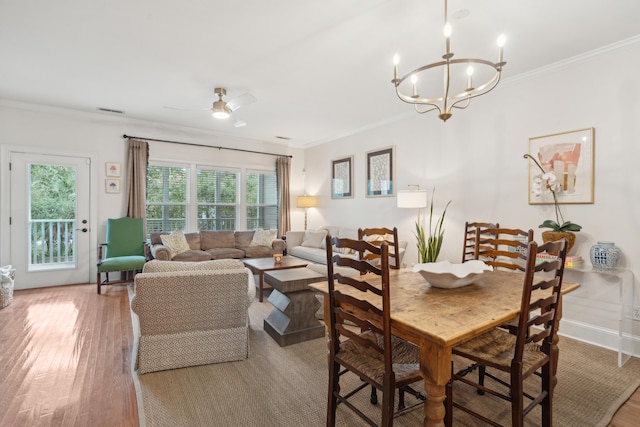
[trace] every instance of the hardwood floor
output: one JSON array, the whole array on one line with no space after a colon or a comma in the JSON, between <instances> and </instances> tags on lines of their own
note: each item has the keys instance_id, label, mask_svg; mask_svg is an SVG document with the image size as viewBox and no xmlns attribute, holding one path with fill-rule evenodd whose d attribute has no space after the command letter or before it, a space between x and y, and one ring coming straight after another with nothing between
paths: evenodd
<instances>
[{"instance_id":1,"label":"hardwood floor","mask_svg":"<svg viewBox=\"0 0 640 427\"><path fill-rule=\"evenodd\" d=\"M95 285L72 285L28 290L14 291L14 301L0 312L0 426L138 426L137 404L131 374L131 359L133 340L130 312L126 287L114 286L103 287L103 295L97 295Z\"/></svg>"},{"instance_id":2,"label":"hardwood floor","mask_svg":"<svg viewBox=\"0 0 640 427\"><path fill-rule=\"evenodd\" d=\"M635 391L635 393L618 409L610 424L606 427L630 427L638 425L638 418L640 418L640 388Z\"/></svg>"},{"instance_id":3,"label":"hardwood floor","mask_svg":"<svg viewBox=\"0 0 640 427\"><path fill-rule=\"evenodd\" d=\"M138 426L137 402L131 375L131 360L133 337L126 287L114 286L103 287L103 295L97 295L95 285L72 285L66 286L16 291L13 303L0 311L0 426ZM637 419L640 414L640 389L618 411L608 427L632 427L637 425Z\"/></svg>"}]
</instances>

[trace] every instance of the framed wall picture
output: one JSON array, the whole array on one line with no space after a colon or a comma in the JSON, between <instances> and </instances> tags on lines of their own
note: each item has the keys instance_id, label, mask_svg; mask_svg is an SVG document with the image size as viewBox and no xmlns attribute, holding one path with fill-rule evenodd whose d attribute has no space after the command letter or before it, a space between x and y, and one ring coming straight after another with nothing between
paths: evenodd
<instances>
[{"instance_id":1,"label":"framed wall picture","mask_svg":"<svg viewBox=\"0 0 640 427\"><path fill-rule=\"evenodd\" d=\"M106 176L109 177L120 177L121 175L121 164L117 162L106 162Z\"/></svg>"},{"instance_id":2,"label":"framed wall picture","mask_svg":"<svg viewBox=\"0 0 640 427\"><path fill-rule=\"evenodd\" d=\"M394 183L395 177L395 149L393 146L372 151L366 152L366 196L370 197L393 196L395 192Z\"/></svg>"},{"instance_id":3,"label":"framed wall picture","mask_svg":"<svg viewBox=\"0 0 640 427\"><path fill-rule=\"evenodd\" d=\"M568 204L577 203L594 203L594 128L586 128L577 130L542 136L529 139L529 154L539 163L540 167L534 162L529 160L528 188L529 192L529 204L554 204L553 194L547 190L538 196L532 194L532 185L534 179L542 174L541 167L546 172L553 172L559 185L557 193L558 203Z\"/></svg>"},{"instance_id":4,"label":"framed wall picture","mask_svg":"<svg viewBox=\"0 0 640 427\"><path fill-rule=\"evenodd\" d=\"M331 197L335 199L352 198L354 194L353 187L353 156L343 158L334 160L331 161Z\"/></svg>"},{"instance_id":5,"label":"framed wall picture","mask_svg":"<svg viewBox=\"0 0 640 427\"><path fill-rule=\"evenodd\" d=\"M106 193L120 193L120 179L106 179L105 182L105 189Z\"/></svg>"}]
</instances>

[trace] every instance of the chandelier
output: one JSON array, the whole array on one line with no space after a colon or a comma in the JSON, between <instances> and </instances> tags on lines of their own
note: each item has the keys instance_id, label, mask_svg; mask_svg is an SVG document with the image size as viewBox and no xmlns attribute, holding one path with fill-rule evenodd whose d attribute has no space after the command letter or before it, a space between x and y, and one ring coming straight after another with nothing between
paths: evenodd
<instances>
[{"instance_id":1,"label":"chandelier","mask_svg":"<svg viewBox=\"0 0 640 427\"><path fill-rule=\"evenodd\" d=\"M500 35L497 42L498 46L498 53L497 62L492 62L488 60L472 58L453 58L454 54L451 50L451 40L452 29L448 20L447 5L447 0L444 0L444 28L445 46L443 60L422 66L400 77L398 70L399 58L397 54L393 57L394 71L394 77L392 81L395 87L397 96L404 102L412 104L418 113L423 114L431 111L438 110L440 119L446 121L451 117L453 108L463 109L469 107L471 99L486 94L496 87L500 80L502 69L506 63L503 59L503 47L506 39L504 35ZM437 72L438 68L442 72L444 80L443 95L439 97L427 98L420 94L418 82L418 77ZM466 65L466 75L460 74L462 78L456 94L451 85L452 70L459 71ZM479 86L474 87L474 65L483 68L484 73L490 72L486 75L482 74L487 80ZM409 81L412 87L411 95L400 92L409 88Z\"/></svg>"}]
</instances>

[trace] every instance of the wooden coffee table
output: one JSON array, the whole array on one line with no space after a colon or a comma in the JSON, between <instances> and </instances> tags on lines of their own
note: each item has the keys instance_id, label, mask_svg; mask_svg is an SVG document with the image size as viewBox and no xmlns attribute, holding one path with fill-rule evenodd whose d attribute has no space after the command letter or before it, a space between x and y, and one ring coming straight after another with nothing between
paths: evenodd
<instances>
[{"instance_id":1,"label":"wooden coffee table","mask_svg":"<svg viewBox=\"0 0 640 427\"><path fill-rule=\"evenodd\" d=\"M289 269L306 267L310 262L290 256L283 256L281 263L275 263L273 257L265 258L246 258L242 260L246 267L250 269L253 273L258 275L259 290L258 294L260 302L263 302L264 272L268 271Z\"/></svg>"},{"instance_id":2,"label":"wooden coffee table","mask_svg":"<svg viewBox=\"0 0 640 427\"><path fill-rule=\"evenodd\" d=\"M281 347L325 336L325 327L314 315L322 303L315 297L316 292L308 287L309 284L327 280L325 276L307 268L292 269L266 272L264 276L265 282L274 288L268 299L274 308L264 322L264 329Z\"/></svg>"}]
</instances>

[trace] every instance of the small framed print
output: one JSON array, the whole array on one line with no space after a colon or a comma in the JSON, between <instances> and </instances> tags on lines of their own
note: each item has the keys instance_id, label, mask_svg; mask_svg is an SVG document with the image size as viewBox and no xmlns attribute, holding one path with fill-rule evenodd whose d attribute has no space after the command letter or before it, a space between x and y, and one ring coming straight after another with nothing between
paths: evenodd
<instances>
[{"instance_id":1,"label":"small framed print","mask_svg":"<svg viewBox=\"0 0 640 427\"><path fill-rule=\"evenodd\" d=\"M332 191L331 197L334 199L353 198L353 156L343 158L334 160L331 161L332 171L331 175L332 179L331 183Z\"/></svg>"},{"instance_id":2,"label":"small framed print","mask_svg":"<svg viewBox=\"0 0 640 427\"><path fill-rule=\"evenodd\" d=\"M106 179L105 182L105 189L106 193L111 193L115 194L116 193L120 193L120 179Z\"/></svg>"},{"instance_id":3,"label":"small framed print","mask_svg":"<svg viewBox=\"0 0 640 427\"><path fill-rule=\"evenodd\" d=\"M120 163L116 162L106 162L106 176L109 177L120 177L121 175L121 167Z\"/></svg>"},{"instance_id":4,"label":"small framed print","mask_svg":"<svg viewBox=\"0 0 640 427\"><path fill-rule=\"evenodd\" d=\"M395 192L394 186L395 164L394 147L388 147L373 151L366 152L366 197L372 197L393 196Z\"/></svg>"}]
</instances>

